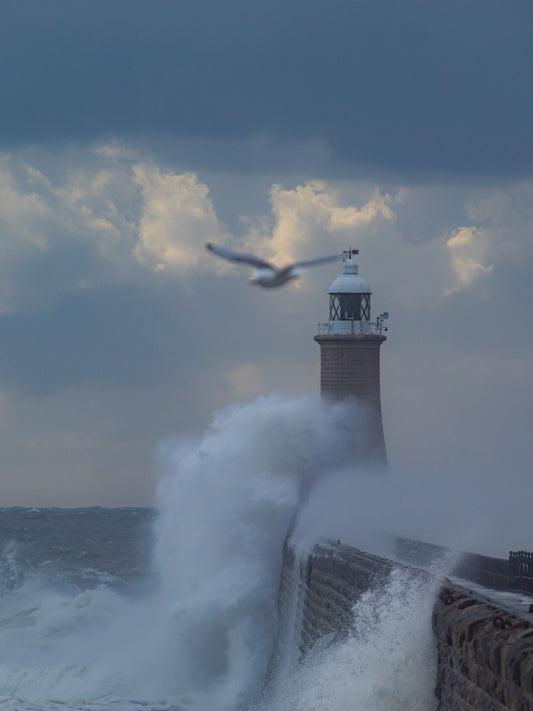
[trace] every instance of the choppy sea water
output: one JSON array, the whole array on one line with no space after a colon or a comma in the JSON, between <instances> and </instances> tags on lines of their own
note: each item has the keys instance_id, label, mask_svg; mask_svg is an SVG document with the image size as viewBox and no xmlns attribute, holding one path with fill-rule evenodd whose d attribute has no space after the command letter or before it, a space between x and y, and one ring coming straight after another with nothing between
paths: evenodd
<instances>
[{"instance_id":1,"label":"choppy sea water","mask_svg":"<svg viewBox=\"0 0 533 711\"><path fill-rule=\"evenodd\" d=\"M265 682L277 624L276 600L283 542L308 492L328 468L344 466L353 453L353 428L345 426L347 413L340 406L326 405L313 398L287 401L273 396L218 414L203 438L167 442L163 454L164 465L154 509L0 509L0 711L103 710L134 711L361 711L434 710L433 688L435 667L430 617L434 591L397 573L386 588L364 596L355 609L356 626L341 642L322 641L303 662L288 645L279 678Z\"/></svg>"}]
</instances>

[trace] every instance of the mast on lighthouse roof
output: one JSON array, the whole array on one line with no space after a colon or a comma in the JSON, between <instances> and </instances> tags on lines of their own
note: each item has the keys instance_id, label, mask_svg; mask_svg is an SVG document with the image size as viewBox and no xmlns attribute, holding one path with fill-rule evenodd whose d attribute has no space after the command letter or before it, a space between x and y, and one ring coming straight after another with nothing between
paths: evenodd
<instances>
[{"instance_id":1,"label":"mast on lighthouse roof","mask_svg":"<svg viewBox=\"0 0 533 711\"><path fill-rule=\"evenodd\" d=\"M375 321L371 322L371 289L367 281L358 272L358 264L351 258L359 252L351 249L344 252L342 274L334 280L329 289L329 322L319 324L318 333L313 339L319 343L321 351L321 394L331 398L357 401L361 403L365 430L361 447L363 453L375 461L386 464L386 453L381 412L380 381L380 346L385 340L383 321L388 318L388 313L380 314Z\"/></svg>"}]
</instances>

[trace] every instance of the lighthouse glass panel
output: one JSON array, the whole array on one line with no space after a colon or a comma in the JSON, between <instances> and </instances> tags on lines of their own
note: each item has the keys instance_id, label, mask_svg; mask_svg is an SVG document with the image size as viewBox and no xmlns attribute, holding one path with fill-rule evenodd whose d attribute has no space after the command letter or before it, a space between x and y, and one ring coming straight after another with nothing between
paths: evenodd
<instances>
[{"instance_id":1,"label":"lighthouse glass panel","mask_svg":"<svg viewBox=\"0 0 533 711\"><path fill-rule=\"evenodd\" d=\"M339 295L335 294L330 294L330 308L329 319L330 321L337 320L341 320L341 310L340 306Z\"/></svg>"},{"instance_id":2,"label":"lighthouse glass panel","mask_svg":"<svg viewBox=\"0 0 533 711\"><path fill-rule=\"evenodd\" d=\"M361 321L370 321L370 294L361 294Z\"/></svg>"},{"instance_id":3,"label":"lighthouse glass panel","mask_svg":"<svg viewBox=\"0 0 533 711\"><path fill-rule=\"evenodd\" d=\"M330 321L339 320L363 320L368 321L370 318L370 294L348 293L330 294Z\"/></svg>"}]
</instances>

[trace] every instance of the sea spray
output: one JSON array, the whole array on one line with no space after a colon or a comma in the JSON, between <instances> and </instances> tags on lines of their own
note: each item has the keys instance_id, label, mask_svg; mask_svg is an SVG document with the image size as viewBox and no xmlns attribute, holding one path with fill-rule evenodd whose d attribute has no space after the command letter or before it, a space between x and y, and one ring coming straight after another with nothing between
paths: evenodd
<instances>
[{"instance_id":1,"label":"sea spray","mask_svg":"<svg viewBox=\"0 0 533 711\"><path fill-rule=\"evenodd\" d=\"M250 701L261 687L267 668L276 628L276 605L283 542L309 487L325 470L345 463L353 448L353 425L356 415L349 406L324 403L313 397L287 401L275 396L259 399L247 406L230 409L218 414L201 442L182 442L166 448L167 474L159 487L158 498L161 510L156 557L163 595L172 607L177 657L181 660L176 673L180 685L201 709L237 708Z\"/></svg>"},{"instance_id":2,"label":"sea spray","mask_svg":"<svg viewBox=\"0 0 533 711\"><path fill-rule=\"evenodd\" d=\"M389 582L383 586L364 593L353 608L353 623L341 639L320 638L305 659L284 659L285 671L270 685L265 699L253 711L406 711L434 711L436 704L434 693L436 670L436 652L431 630L431 613L436 591L436 579L414 575L404 569L396 568L392 572Z\"/></svg>"},{"instance_id":3,"label":"sea spray","mask_svg":"<svg viewBox=\"0 0 533 711\"><path fill-rule=\"evenodd\" d=\"M11 540L6 543L0 552L0 597L8 593L15 588L21 585L25 576L25 567L22 562L17 543Z\"/></svg>"}]
</instances>

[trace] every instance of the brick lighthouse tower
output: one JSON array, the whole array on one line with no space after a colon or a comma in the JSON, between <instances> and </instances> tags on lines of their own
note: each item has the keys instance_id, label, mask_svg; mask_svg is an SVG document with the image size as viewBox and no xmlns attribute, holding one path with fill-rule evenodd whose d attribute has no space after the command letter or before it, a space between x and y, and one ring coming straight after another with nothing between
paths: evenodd
<instances>
[{"instance_id":1,"label":"brick lighthouse tower","mask_svg":"<svg viewBox=\"0 0 533 711\"><path fill-rule=\"evenodd\" d=\"M385 340L383 321L388 318L388 313L380 314L375 321L371 322L371 290L367 281L358 274L358 266L352 258L359 250L350 250L344 253L342 274L333 281L329 290L329 322L318 324L318 334L313 339L319 343L321 352L321 394L326 397L356 401L360 410L361 421L359 449L363 455L377 463L386 465L387 461L381 411L380 380L380 346Z\"/></svg>"}]
</instances>

